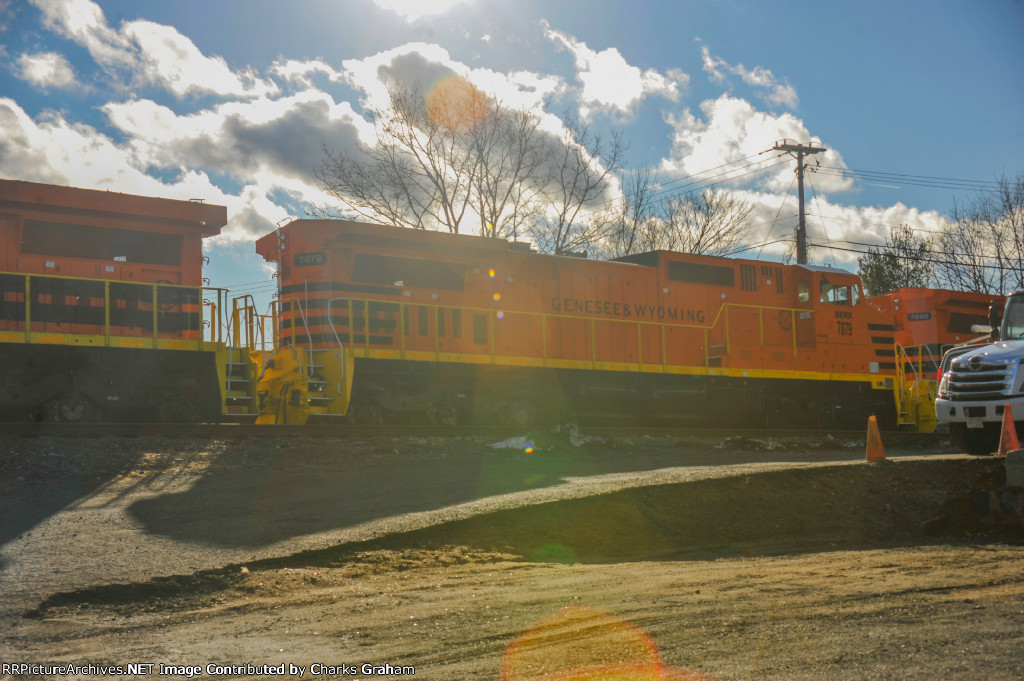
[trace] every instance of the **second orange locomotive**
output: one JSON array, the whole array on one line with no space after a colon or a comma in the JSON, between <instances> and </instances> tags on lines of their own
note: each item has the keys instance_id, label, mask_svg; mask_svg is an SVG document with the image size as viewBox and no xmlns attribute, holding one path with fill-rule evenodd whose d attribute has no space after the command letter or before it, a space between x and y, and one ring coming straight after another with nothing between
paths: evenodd
<instances>
[{"instance_id":1,"label":"second orange locomotive","mask_svg":"<svg viewBox=\"0 0 1024 681\"><path fill-rule=\"evenodd\" d=\"M861 427L870 413L892 427L898 422L898 388L893 319L865 302L859 277L839 269L688 255L658 251L607 261L536 254L526 245L478 237L409 230L337 220L297 220L257 241L257 252L279 266L280 347L266 366L261 386L263 422L303 422L311 416L342 416L369 423L427 420L444 423L498 422L519 425L560 420L570 414L591 420L621 417L649 422L725 423L752 427Z\"/></svg>"}]
</instances>

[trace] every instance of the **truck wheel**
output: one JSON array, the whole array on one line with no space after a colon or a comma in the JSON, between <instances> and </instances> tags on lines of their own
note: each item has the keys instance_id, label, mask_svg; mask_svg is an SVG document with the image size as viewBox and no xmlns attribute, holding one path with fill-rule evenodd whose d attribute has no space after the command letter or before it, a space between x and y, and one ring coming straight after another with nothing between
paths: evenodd
<instances>
[{"instance_id":1,"label":"truck wheel","mask_svg":"<svg viewBox=\"0 0 1024 681\"><path fill-rule=\"evenodd\" d=\"M954 442L961 450L974 456L986 456L991 454L998 448L1000 433L999 424L992 424L986 423L982 429L967 428L965 423L950 423L950 434Z\"/></svg>"}]
</instances>

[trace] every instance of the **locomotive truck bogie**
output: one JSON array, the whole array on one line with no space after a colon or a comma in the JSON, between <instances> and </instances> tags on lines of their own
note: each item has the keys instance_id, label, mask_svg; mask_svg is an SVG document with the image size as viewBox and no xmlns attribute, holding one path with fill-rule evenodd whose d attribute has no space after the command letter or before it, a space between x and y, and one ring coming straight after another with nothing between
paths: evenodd
<instances>
[{"instance_id":1,"label":"locomotive truck bogie","mask_svg":"<svg viewBox=\"0 0 1024 681\"><path fill-rule=\"evenodd\" d=\"M0 415L7 420L74 422L103 421L159 421L182 422L216 421L221 414L215 357L211 354L194 354L160 350L141 353L133 349L65 347L36 344L16 344L3 349L6 360L0 369Z\"/></svg>"}]
</instances>

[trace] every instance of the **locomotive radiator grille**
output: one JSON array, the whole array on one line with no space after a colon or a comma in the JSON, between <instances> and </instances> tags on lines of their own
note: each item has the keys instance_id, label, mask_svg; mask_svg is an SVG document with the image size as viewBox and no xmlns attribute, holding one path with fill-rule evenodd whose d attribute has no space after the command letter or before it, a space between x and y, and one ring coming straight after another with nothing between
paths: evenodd
<instances>
[{"instance_id":1,"label":"locomotive radiator grille","mask_svg":"<svg viewBox=\"0 0 1024 681\"><path fill-rule=\"evenodd\" d=\"M987 359L980 361L978 356L964 361L954 360L950 373L946 396L951 401L981 401L999 399L1013 393L1016 380L1018 364L1017 359Z\"/></svg>"}]
</instances>

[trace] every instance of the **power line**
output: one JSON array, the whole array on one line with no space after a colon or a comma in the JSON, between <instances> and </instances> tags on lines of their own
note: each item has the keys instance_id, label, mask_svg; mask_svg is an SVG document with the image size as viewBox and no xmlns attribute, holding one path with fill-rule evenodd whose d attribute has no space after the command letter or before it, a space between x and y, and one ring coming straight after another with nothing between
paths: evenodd
<instances>
[{"instance_id":1,"label":"power line","mask_svg":"<svg viewBox=\"0 0 1024 681\"><path fill-rule=\"evenodd\" d=\"M767 150L758 152L733 161L727 162L706 170L695 173L688 174L684 177L682 177L672 180L660 185L663 188L687 178L692 178L697 175L703 175L727 166L737 164L765 153ZM743 167L749 167L749 164Z\"/></svg>"},{"instance_id":2,"label":"power line","mask_svg":"<svg viewBox=\"0 0 1024 681\"><path fill-rule=\"evenodd\" d=\"M757 173L765 171L783 164L786 161L764 164L752 163L738 168L734 168L707 178L699 179L668 189L662 189L651 193L651 204L660 204L677 195L688 187L694 187L691 191L699 191ZM614 199L607 204L610 208L616 201L625 201L629 198L624 196L618 199ZM732 173L747 169L753 169L737 175L728 176ZM720 177L724 178L713 182L709 181Z\"/></svg>"},{"instance_id":3,"label":"power line","mask_svg":"<svg viewBox=\"0 0 1024 681\"><path fill-rule=\"evenodd\" d=\"M988 181L961 179L936 176L919 175L895 173L863 169L845 168L834 166L818 166L817 168L821 170L827 170L840 171L844 173L877 175L895 178L904 178L926 180L935 180L959 183L965 183L983 185L989 185L996 188L1000 187L1002 183L998 181Z\"/></svg>"},{"instance_id":4,"label":"power line","mask_svg":"<svg viewBox=\"0 0 1024 681\"><path fill-rule=\"evenodd\" d=\"M850 172L842 169L820 168L812 170L828 176L856 179L860 179L871 182L898 182L902 185L906 185L937 189L969 191L987 193L1000 193L1000 188L981 185L958 184L953 182L940 182L885 176ZM903 187L891 185L884 185L898 189Z\"/></svg>"},{"instance_id":5,"label":"power line","mask_svg":"<svg viewBox=\"0 0 1024 681\"><path fill-rule=\"evenodd\" d=\"M828 234L828 231L824 223L824 220L821 214L819 204L817 215L821 224L823 233L826 239L829 243L829 247L831 250L831 240ZM813 200L817 200L816 192L808 176L808 183L811 188ZM833 264L837 263L834 253L832 254Z\"/></svg>"},{"instance_id":6,"label":"power line","mask_svg":"<svg viewBox=\"0 0 1024 681\"><path fill-rule=\"evenodd\" d=\"M261 280L257 281L240 283L230 284L226 285L227 288L231 288L235 289L242 288L250 286L267 284L273 282L272 278L267 280Z\"/></svg>"},{"instance_id":7,"label":"power line","mask_svg":"<svg viewBox=\"0 0 1024 681\"><path fill-rule=\"evenodd\" d=\"M965 262L907 255L901 255L899 257L914 261L948 265L961 267L965 266ZM970 267L1005 271L1020 269L1004 265L990 265L979 263L970 263ZM868 255L878 253L874 251L833 246L832 248L846 252ZM976 258L987 260L995 259L999 256L987 255L977 255ZM846 240L840 242L873 247L871 244L863 244ZM956 255L948 252L940 252L928 251L940 255ZM824 247L824 244L811 244L817 247Z\"/></svg>"},{"instance_id":8,"label":"power line","mask_svg":"<svg viewBox=\"0 0 1024 681\"><path fill-rule=\"evenodd\" d=\"M776 214L775 219L767 223L768 225L768 230L765 235L765 241L762 243L757 255L756 259L760 261L761 254L765 245L769 245L766 240L771 236L772 225L773 225L780 220L779 216L791 192L796 179L795 173L793 179L791 182ZM787 218L793 216L787 216Z\"/></svg>"}]
</instances>

